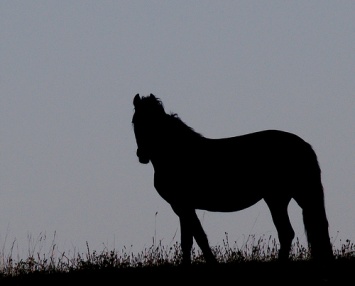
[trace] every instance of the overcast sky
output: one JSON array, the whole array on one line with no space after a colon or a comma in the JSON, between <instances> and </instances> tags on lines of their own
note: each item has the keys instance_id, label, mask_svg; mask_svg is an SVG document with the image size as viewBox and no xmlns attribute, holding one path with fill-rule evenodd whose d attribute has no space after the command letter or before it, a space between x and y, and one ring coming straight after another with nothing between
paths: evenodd
<instances>
[{"instance_id":1,"label":"overcast sky","mask_svg":"<svg viewBox=\"0 0 355 286\"><path fill-rule=\"evenodd\" d=\"M87 241L92 249L133 247L138 250L151 246L153 237L168 246L180 236L178 219L169 206L153 188L153 166L139 164L135 154L136 144L131 123L133 112L133 98L135 94L147 95L153 93L163 101L166 112L175 112L190 126L207 137L216 138L238 135L266 129L280 129L298 134L314 147L321 165L330 233L334 243L347 239L355 240L355 77L355 1L241 1L0 1L0 246L10 246L15 239L19 253L28 253L29 238L45 234L51 239L56 231L56 243L61 250L84 250ZM230 242L241 244L248 234L277 236L266 204L262 201L250 208L236 213L218 213L198 212L211 244L221 245L227 231ZM301 212L296 203L290 202L290 216L297 236L305 243Z\"/></svg>"}]
</instances>

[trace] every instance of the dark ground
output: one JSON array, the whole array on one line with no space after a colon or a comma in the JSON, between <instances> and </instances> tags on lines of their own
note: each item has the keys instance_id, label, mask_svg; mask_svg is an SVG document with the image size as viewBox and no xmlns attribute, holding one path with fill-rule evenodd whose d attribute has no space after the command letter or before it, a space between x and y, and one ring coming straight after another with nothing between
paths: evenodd
<instances>
[{"instance_id":1,"label":"dark ground","mask_svg":"<svg viewBox=\"0 0 355 286\"><path fill-rule=\"evenodd\" d=\"M181 284L185 286L206 284L227 285L355 285L355 260L343 259L345 260L336 260L333 264L326 267L320 267L308 261L290 262L286 264L275 262L246 262L225 264L221 264L214 266L209 266L202 264L188 267L176 266L164 266L154 267L106 269L98 270L78 270L71 273L34 273L12 277L0 278L0 286L13 285L123 285L174 285Z\"/></svg>"}]
</instances>

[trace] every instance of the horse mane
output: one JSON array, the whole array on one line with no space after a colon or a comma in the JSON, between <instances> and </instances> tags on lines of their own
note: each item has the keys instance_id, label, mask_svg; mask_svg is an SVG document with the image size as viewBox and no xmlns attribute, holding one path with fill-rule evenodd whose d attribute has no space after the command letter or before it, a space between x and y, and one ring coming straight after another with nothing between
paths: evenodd
<instances>
[{"instance_id":1,"label":"horse mane","mask_svg":"<svg viewBox=\"0 0 355 286\"><path fill-rule=\"evenodd\" d=\"M192 137L196 138L201 138L203 137L200 133L196 132L193 128L189 126L181 120L181 118L175 113L171 113L168 115L167 113L167 117L168 117L170 122L176 132L180 134L185 134Z\"/></svg>"},{"instance_id":2,"label":"horse mane","mask_svg":"<svg viewBox=\"0 0 355 286\"><path fill-rule=\"evenodd\" d=\"M157 97L152 94L148 96L142 96L140 105L145 107L143 108L148 109L153 113L156 114L157 118L162 118L165 126L167 128L172 132L178 134L182 134L190 138L202 138L203 136L197 132L192 128L182 121L178 115L175 113L166 114L162 101ZM133 120L133 124L134 122L136 120Z\"/></svg>"}]
</instances>

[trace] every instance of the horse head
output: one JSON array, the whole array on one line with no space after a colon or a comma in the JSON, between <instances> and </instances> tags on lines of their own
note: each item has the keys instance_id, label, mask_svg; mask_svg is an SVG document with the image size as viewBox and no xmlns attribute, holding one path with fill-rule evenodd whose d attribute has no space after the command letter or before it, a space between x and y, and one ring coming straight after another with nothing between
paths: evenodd
<instances>
[{"instance_id":1,"label":"horse head","mask_svg":"<svg viewBox=\"0 0 355 286\"><path fill-rule=\"evenodd\" d=\"M147 164L151 159L151 153L157 131L157 125L159 120L166 114L164 110L162 102L156 97L152 94L146 96L140 97L138 93L134 98L133 103L135 111L133 117L132 121L137 144L138 148L136 153L140 163Z\"/></svg>"}]
</instances>

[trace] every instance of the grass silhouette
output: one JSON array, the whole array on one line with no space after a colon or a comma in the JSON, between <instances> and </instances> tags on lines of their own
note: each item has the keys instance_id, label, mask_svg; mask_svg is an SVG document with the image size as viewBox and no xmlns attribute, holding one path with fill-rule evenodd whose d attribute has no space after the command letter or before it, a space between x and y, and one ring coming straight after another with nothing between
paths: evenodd
<instances>
[{"instance_id":1,"label":"grass silhouette","mask_svg":"<svg viewBox=\"0 0 355 286\"><path fill-rule=\"evenodd\" d=\"M97 285L112 281L121 282L127 279L133 282L152 282L156 284L174 282L195 281L200 283L209 282L235 281L253 283L282 281L282 283L299 283L314 280L318 283L334 281L340 285L350 280L355 264L355 244L349 240L342 242L339 249L334 249L335 261L328 269L321 269L312 263L308 247L301 244L297 237L293 243L289 262L285 264L277 262L277 257L279 245L276 239L272 237L249 235L241 247L238 247L236 242L230 243L227 233L222 245L211 247L219 263L216 267L206 264L200 249L192 248L192 264L189 268L181 266L182 258L181 248L178 242L170 246L165 246L160 242L156 243L153 239L153 245L137 253L130 252L125 246L120 250L110 250L106 248L99 252L91 250L88 243L85 253L75 253L69 258L65 252L58 252L54 238L48 253L41 253L40 244L47 240L45 235L39 236L37 241L29 252L29 256L24 259L13 259L14 242L8 255L2 253L0 257L0 285L28 285L32 283L36 285Z\"/></svg>"}]
</instances>

